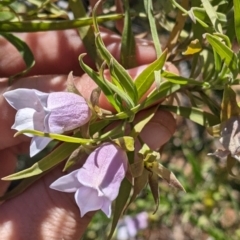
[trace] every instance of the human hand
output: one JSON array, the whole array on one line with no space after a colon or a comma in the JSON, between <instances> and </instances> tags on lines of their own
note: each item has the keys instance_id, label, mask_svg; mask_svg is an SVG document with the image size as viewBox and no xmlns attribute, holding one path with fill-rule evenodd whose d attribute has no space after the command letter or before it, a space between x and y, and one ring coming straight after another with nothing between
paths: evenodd
<instances>
[{"instance_id":1,"label":"human hand","mask_svg":"<svg viewBox=\"0 0 240 240\"><path fill-rule=\"evenodd\" d=\"M29 138L25 136L20 136L13 138L15 131L11 129L14 119L16 111L10 107L1 95L6 91L18 88L33 88L45 92L62 91L66 90L66 84L67 74L71 71L79 77L75 78L76 86L84 97L88 99L92 90L96 87L95 83L80 69L78 61L78 55L86 51L85 50L75 30L26 34L19 34L19 36L29 45L35 56L36 64L26 77L19 80L10 87L7 86L7 78L0 79L0 106L2 113L0 117L0 178L13 173L15 168L18 155L28 153L29 149ZM3 239L78 239L83 234L94 213L90 213L81 218L72 194L68 194L55 191L48 187L51 183L62 175L61 168L56 168L20 195L4 203L0 207L0 234ZM144 140L151 148L155 149L160 147L169 140L175 129L175 122L171 114L165 111L159 110L151 122L144 128L141 136ZM24 64L18 52L8 43L4 39L0 39L0 44L2 50L0 54L0 77L7 77L24 69ZM156 59L155 51L152 45L141 44L139 41L137 51L137 59L138 65L144 65ZM103 39L110 52L118 59L119 54L120 38L107 32L103 34ZM9 183L0 180L0 196L4 194ZM129 71L133 78L142 70L142 66ZM99 103L102 108L108 108L106 101L102 98ZM169 71L176 72L176 68L172 65L168 63L167 67ZM85 57L85 62L93 67L93 62ZM141 114L135 118L137 119L141 118Z\"/></svg>"}]
</instances>

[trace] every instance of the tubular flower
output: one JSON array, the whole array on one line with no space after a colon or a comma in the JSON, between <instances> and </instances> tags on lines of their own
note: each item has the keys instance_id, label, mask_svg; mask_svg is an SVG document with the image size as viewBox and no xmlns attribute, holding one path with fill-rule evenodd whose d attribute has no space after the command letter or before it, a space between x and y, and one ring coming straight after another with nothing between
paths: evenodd
<instances>
[{"instance_id":1,"label":"tubular flower","mask_svg":"<svg viewBox=\"0 0 240 240\"><path fill-rule=\"evenodd\" d=\"M60 191L65 192L75 192L75 200L80 210L81 217L83 217L87 212L101 209L109 218L111 215L111 204L113 200L115 200L118 194L121 182L125 176L127 169L127 156L124 150L110 143L104 143L92 152L88 157L83 167L68 174L58 179L50 185L50 188Z\"/></svg>"},{"instance_id":2,"label":"tubular flower","mask_svg":"<svg viewBox=\"0 0 240 240\"><path fill-rule=\"evenodd\" d=\"M15 122L11 128L19 131L27 129L40 131L48 133L61 133L72 130L83 125L88 122L91 116L91 111L84 98L76 94L68 92L60 92L46 93L33 89L26 89L22 88L6 92L3 95L10 105L17 110L15 118ZM32 157L45 148L48 143L52 140L51 138L34 136L31 134L24 134L30 137L33 137L30 146L30 156Z\"/></svg>"}]
</instances>

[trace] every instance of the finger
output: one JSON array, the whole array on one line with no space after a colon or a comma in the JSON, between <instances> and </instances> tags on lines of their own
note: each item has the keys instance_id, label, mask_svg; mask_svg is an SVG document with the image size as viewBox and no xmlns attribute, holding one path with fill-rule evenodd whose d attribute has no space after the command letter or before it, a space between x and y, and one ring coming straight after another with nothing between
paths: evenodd
<instances>
[{"instance_id":1,"label":"finger","mask_svg":"<svg viewBox=\"0 0 240 240\"><path fill-rule=\"evenodd\" d=\"M155 114L154 116L148 124L143 129L140 134L140 136L149 147L153 150L159 150L164 144L168 142L174 133L176 129L176 122L173 116L170 112L163 110L158 110ZM143 115L139 114L138 116L137 114L135 121L137 122L143 119Z\"/></svg>"},{"instance_id":2,"label":"finger","mask_svg":"<svg viewBox=\"0 0 240 240\"><path fill-rule=\"evenodd\" d=\"M75 202L73 194L55 191L49 188L49 185L56 179L62 175L61 169L57 168L49 174L42 178L20 195L4 203L0 207L0 231L1 239L7 240L18 239L70 239L79 239L84 232L94 213L88 213L82 218L80 218L80 212Z\"/></svg>"},{"instance_id":3,"label":"finger","mask_svg":"<svg viewBox=\"0 0 240 240\"><path fill-rule=\"evenodd\" d=\"M28 76L42 74L40 75L49 74L67 74L71 71L73 71L74 75L81 75L83 72L79 65L78 58L79 54L86 52L85 48L76 30L66 30L64 31L54 31L30 33L20 33L16 35L23 40L29 46L33 53L36 63L35 65L28 74ZM0 55L0 77L8 77L25 69L25 65L21 56L14 46L9 43L2 37L0 37L0 46L1 50ZM151 42L139 40L138 39L136 52L137 64L140 65L152 62L156 57L155 50ZM119 60L120 46L121 40L120 36L114 34L108 30L104 30L101 35L106 46L113 56ZM93 67L94 63L87 55L84 59L85 63Z\"/></svg>"}]
</instances>

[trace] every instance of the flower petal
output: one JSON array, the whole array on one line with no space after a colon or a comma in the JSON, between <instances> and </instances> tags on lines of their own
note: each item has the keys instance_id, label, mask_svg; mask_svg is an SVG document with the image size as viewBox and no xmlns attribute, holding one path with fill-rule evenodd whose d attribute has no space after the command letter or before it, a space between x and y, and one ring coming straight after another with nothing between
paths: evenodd
<instances>
[{"instance_id":1,"label":"flower petal","mask_svg":"<svg viewBox=\"0 0 240 240\"><path fill-rule=\"evenodd\" d=\"M112 202L108 199L106 198L103 203L103 207L102 205L101 210L105 213L108 218L112 217L111 216L111 204Z\"/></svg>"},{"instance_id":2,"label":"flower petal","mask_svg":"<svg viewBox=\"0 0 240 240\"><path fill-rule=\"evenodd\" d=\"M125 176L127 168L127 156L125 152L120 148L113 144L107 143L102 145L90 154L85 163L78 173L78 178L79 182L85 186L88 186L97 189L99 193L97 194L103 194L107 197L112 201L117 197L119 190L120 185L122 181Z\"/></svg>"},{"instance_id":3,"label":"flower petal","mask_svg":"<svg viewBox=\"0 0 240 240\"><path fill-rule=\"evenodd\" d=\"M78 170L76 170L72 172L62 177L61 177L55 181L50 185L50 188L60 191L65 192L76 192L81 186L82 185L78 182L77 175Z\"/></svg>"},{"instance_id":4,"label":"flower petal","mask_svg":"<svg viewBox=\"0 0 240 240\"><path fill-rule=\"evenodd\" d=\"M21 109L18 111L17 112L15 117L15 121L12 127L10 128L20 131L25 129L29 129L34 130L33 117L36 111L34 109L30 108L24 108L26 109Z\"/></svg>"},{"instance_id":5,"label":"flower petal","mask_svg":"<svg viewBox=\"0 0 240 240\"><path fill-rule=\"evenodd\" d=\"M103 196L104 197L99 197L97 192L95 189L83 186L76 191L75 195L75 199L77 204L79 208L81 213L81 217L83 217L87 212L94 211L101 209L105 201L107 201L107 199Z\"/></svg>"},{"instance_id":6,"label":"flower petal","mask_svg":"<svg viewBox=\"0 0 240 240\"><path fill-rule=\"evenodd\" d=\"M6 92L3 95L7 101L11 106L17 110L24 108L32 108L36 110L37 111L42 111L43 109L42 105L34 89L28 89L20 88L22 89L18 89Z\"/></svg>"},{"instance_id":7,"label":"flower petal","mask_svg":"<svg viewBox=\"0 0 240 240\"><path fill-rule=\"evenodd\" d=\"M19 110L18 110L15 117L15 121L12 127L12 129L15 129L19 131L27 129L43 131L44 129L43 121L44 117L44 112L35 112L37 111L31 108L24 108ZM34 135L30 134L24 134L31 137Z\"/></svg>"},{"instance_id":8,"label":"flower petal","mask_svg":"<svg viewBox=\"0 0 240 240\"><path fill-rule=\"evenodd\" d=\"M84 98L76 94L68 92L56 92L50 94L48 98L48 102L47 107L51 112L48 118L48 126L50 132L55 132L60 133L59 131L63 132L71 130L83 125L89 121L91 116L91 112L89 107Z\"/></svg>"},{"instance_id":9,"label":"flower petal","mask_svg":"<svg viewBox=\"0 0 240 240\"><path fill-rule=\"evenodd\" d=\"M39 153L41 151L47 146L49 142L53 140L53 139L46 137L42 137L34 136L31 141L30 148L30 157L32 157Z\"/></svg>"}]
</instances>

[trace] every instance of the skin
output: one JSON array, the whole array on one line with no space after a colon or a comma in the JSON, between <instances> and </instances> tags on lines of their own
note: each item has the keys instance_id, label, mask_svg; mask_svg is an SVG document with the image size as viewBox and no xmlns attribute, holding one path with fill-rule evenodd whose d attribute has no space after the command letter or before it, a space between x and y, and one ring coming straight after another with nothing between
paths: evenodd
<instances>
[{"instance_id":1,"label":"skin","mask_svg":"<svg viewBox=\"0 0 240 240\"><path fill-rule=\"evenodd\" d=\"M28 153L30 137L20 136L13 138L15 131L11 129L15 117L16 111L8 105L2 95L6 91L18 88L34 88L44 92L65 91L66 87L67 74L72 71L75 76L74 81L79 90L85 98L89 98L91 91L96 86L93 82L80 68L78 62L78 54L86 52L75 30L69 30L65 31L60 31L40 33L36 33L18 34L29 46L34 53L36 64L26 77L21 79L8 88L7 77L18 72L24 68L24 64L21 57L15 48L4 39L0 37L0 107L1 111L0 120L0 178L8 175L14 172L18 155ZM74 201L73 194L64 193L53 190L49 188L50 184L62 175L61 168L58 167L42 178L20 195L1 204L0 207L0 233L1 239L8 240L17 239L49 239L53 240L58 239L72 240L80 238L84 232L94 213L88 213L82 218L80 218L79 210ZM175 121L171 114L165 111L158 111L154 118L144 129L141 136L151 148L156 149L160 147L169 140L175 130ZM152 62L156 57L153 45L147 42L139 41L137 47L137 62L139 67L128 71L134 77L143 69L143 65ZM106 31L103 35L104 42L111 53L118 59L120 46L120 38L117 36ZM0 196L4 194L9 184L10 183L0 180ZM102 96L99 103L101 107L111 109L105 98ZM177 72L177 69L169 62L166 66L169 71ZM93 61L86 56L84 59L87 64L93 67ZM137 115L136 121L140 120L142 115Z\"/></svg>"}]
</instances>

